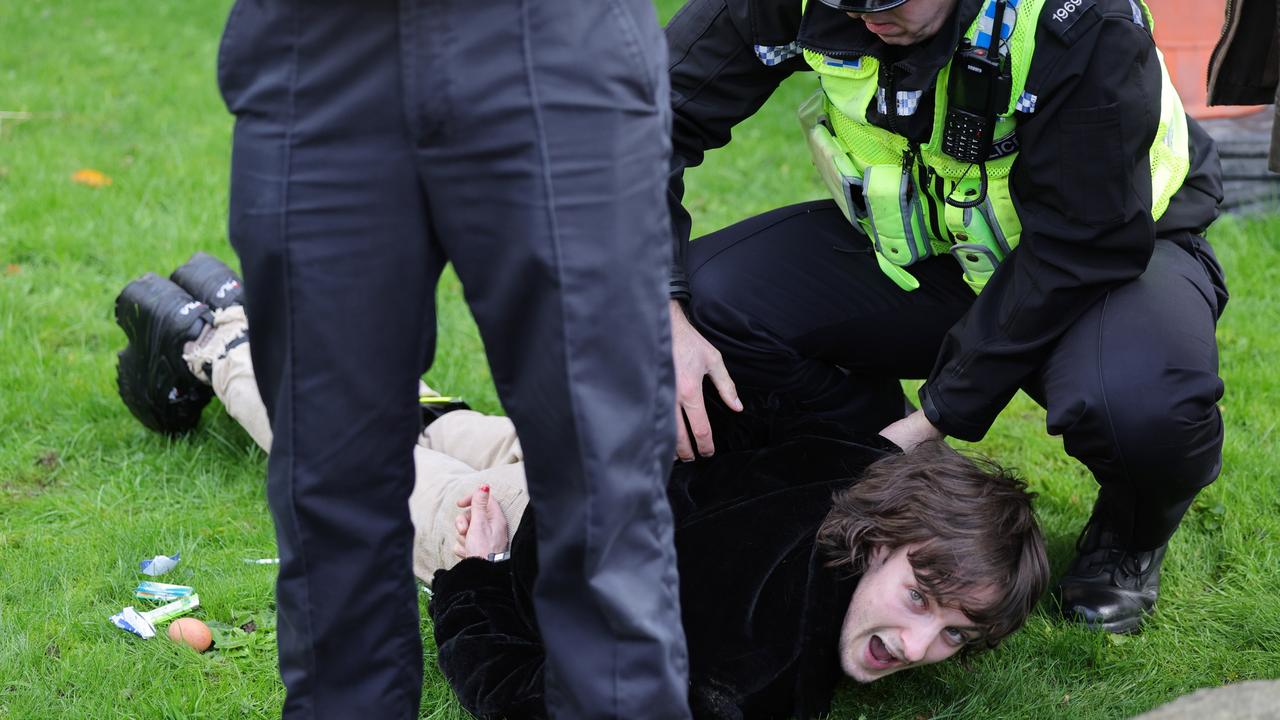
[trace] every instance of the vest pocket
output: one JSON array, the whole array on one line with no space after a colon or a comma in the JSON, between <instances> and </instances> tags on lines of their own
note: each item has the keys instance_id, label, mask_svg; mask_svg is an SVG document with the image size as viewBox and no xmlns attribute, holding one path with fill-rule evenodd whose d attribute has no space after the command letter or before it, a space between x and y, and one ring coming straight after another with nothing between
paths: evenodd
<instances>
[{"instance_id":1,"label":"vest pocket","mask_svg":"<svg viewBox=\"0 0 1280 720\"><path fill-rule=\"evenodd\" d=\"M909 170L897 165L869 166L861 173L851 158L848 150L831 129L824 107L824 95L819 91L801 105L798 114L814 163L833 200L851 224L863 231L874 247L878 266L901 290L910 291L919 288L919 281L903 268L932 253L920 199L912 182ZM867 186L877 169L876 189Z\"/></svg>"},{"instance_id":2,"label":"vest pocket","mask_svg":"<svg viewBox=\"0 0 1280 720\"><path fill-rule=\"evenodd\" d=\"M920 196L913 183L910 171L896 165L870 165L863 172L863 193L868 216L867 229L877 251L892 264L905 267L933 254L932 245L926 228Z\"/></svg>"},{"instance_id":3,"label":"vest pocket","mask_svg":"<svg viewBox=\"0 0 1280 720\"><path fill-rule=\"evenodd\" d=\"M952 246L950 253L959 263L962 269L965 282L976 292L980 292L990 278L999 264L999 260L991 249L983 245L975 243L958 243Z\"/></svg>"},{"instance_id":4,"label":"vest pocket","mask_svg":"<svg viewBox=\"0 0 1280 720\"><path fill-rule=\"evenodd\" d=\"M826 118L821 115L821 95L816 95L801 107L799 114L814 164L834 201L851 223L861 224L867 213L863 198L863 179L849 157L848 153L826 124Z\"/></svg>"}]
</instances>

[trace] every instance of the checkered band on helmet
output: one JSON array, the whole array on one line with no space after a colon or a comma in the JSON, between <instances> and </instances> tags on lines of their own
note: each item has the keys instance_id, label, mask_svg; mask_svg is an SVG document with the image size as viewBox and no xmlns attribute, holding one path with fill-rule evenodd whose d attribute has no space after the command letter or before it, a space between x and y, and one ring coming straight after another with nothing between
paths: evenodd
<instances>
[{"instance_id":1,"label":"checkered band on helmet","mask_svg":"<svg viewBox=\"0 0 1280 720\"><path fill-rule=\"evenodd\" d=\"M819 0L824 4L839 11L846 12L863 13L868 14L888 10L903 4L909 0Z\"/></svg>"}]
</instances>

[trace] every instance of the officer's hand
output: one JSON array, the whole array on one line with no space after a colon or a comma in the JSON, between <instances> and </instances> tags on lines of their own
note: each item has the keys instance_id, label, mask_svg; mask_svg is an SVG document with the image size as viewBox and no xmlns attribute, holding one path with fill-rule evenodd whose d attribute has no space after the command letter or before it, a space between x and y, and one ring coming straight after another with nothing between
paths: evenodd
<instances>
[{"instance_id":1,"label":"officer's hand","mask_svg":"<svg viewBox=\"0 0 1280 720\"><path fill-rule=\"evenodd\" d=\"M879 434L902 448L905 452L909 452L922 442L941 439L945 436L930 423L922 411L917 410L906 417L893 423L881 430Z\"/></svg>"},{"instance_id":2,"label":"officer's hand","mask_svg":"<svg viewBox=\"0 0 1280 720\"><path fill-rule=\"evenodd\" d=\"M705 457L714 454L714 444L702 392L703 377L709 376L726 405L735 411L742 411L742 406L720 353L690 324L679 301L670 300L670 309L672 328L672 344L676 386L676 415L677 437L676 454L679 459L691 462L695 457L693 447L684 421L687 417L699 454Z\"/></svg>"},{"instance_id":3,"label":"officer's hand","mask_svg":"<svg viewBox=\"0 0 1280 720\"><path fill-rule=\"evenodd\" d=\"M455 527L458 533L453 551L460 558L476 557L487 558L490 554L505 551L508 546L508 528L507 521L499 503L492 500L489 485L482 485L472 494L461 499L457 503L458 507L470 511L458 516L455 521Z\"/></svg>"}]
</instances>

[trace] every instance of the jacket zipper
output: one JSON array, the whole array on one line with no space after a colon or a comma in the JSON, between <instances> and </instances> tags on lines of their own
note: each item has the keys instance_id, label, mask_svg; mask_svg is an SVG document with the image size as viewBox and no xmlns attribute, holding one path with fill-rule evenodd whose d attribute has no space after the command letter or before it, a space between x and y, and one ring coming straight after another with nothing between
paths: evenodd
<instances>
[{"instance_id":1,"label":"jacket zipper","mask_svg":"<svg viewBox=\"0 0 1280 720\"><path fill-rule=\"evenodd\" d=\"M896 107L896 74L892 65L881 63L880 67L883 75L887 76L888 81L887 86L881 85L879 89L884 89L885 113L887 117L889 126L889 131L896 135L903 136L898 130L896 121L898 117Z\"/></svg>"},{"instance_id":2,"label":"jacket zipper","mask_svg":"<svg viewBox=\"0 0 1280 720\"><path fill-rule=\"evenodd\" d=\"M858 57L867 56L874 58L879 62L881 58L878 54L862 50L842 50L823 48L809 44L803 43L799 43L800 48L821 55L838 59L850 59Z\"/></svg>"},{"instance_id":3,"label":"jacket zipper","mask_svg":"<svg viewBox=\"0 0 1280 720\"><path fill-rule=\"evenodd\" d=\"M1229 40L1234 37L1237 27L1236 5L1244 0L1227 0L1225 10L1225 20L1218 40L1212 52L1206 71L1206 86L1212 93L1220 67L1220 56Z\"/></svg>"}]
</instances>

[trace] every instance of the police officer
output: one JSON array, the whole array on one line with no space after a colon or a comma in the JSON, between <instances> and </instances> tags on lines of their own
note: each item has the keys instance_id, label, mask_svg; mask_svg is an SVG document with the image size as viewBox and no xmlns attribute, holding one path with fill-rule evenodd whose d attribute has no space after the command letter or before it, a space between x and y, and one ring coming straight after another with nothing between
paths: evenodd
<instances>
[{"instance_id":1,"label":"police officer","mask_svg":"<svg viewBox=\"0 0 1280 720\"><path fill-rule=\"evenodd\" d=\"M1155 604L1165 546L1196 494L1220 473L1222 437L1215 325L1227 298L1220 267L1202 235L1216 216L1221 196L1220 167L1210 138L1186 116L1151 37L1151 15L1141 0L692 0L668 26L675 118L671 200L676 253L671 289L679 410L689 422L677 445L682 458L715 451L695 388L708 375L731 405L739 383L786 393L807 410L882 434L905 448L944 435L978 441L1019 388L1047 409L1048 429L1099 481L1099 496L1058 592L1064 614L1089 626L1115 632L1135 632ZM799 110L807 143L832 199L779 208L687 244L690 218L681 206L683 170L729 140L731 127L757 110L783 79L798 71L816 71L820 88ZM901 378L925 378L917 410L904 412Z\"/></svg>"},{"instance_id":2,"label":"police officer","mask_svg":"<svg viewBox=\"0 0 1280 720\"><path fill-rule=\"evenodd\" d=\"M420 426L414 391L434 352L435 286L446 260L453 262L484 340L498 392L524 443L531 500L538 509L539 574L532 603L547 651L547 706L556 717L687 718L686 662L665 478L673 452L670 329L663 290L670 253L663 190L670 138L665 46L649 0L326 1L240 0L231 12L220 49L218 82L235 120L229 235L243 263L254 367L274 433L267 492L281 552L278 585L280 663L287 718L416 718L422 679L419 601L411 570L413 530L407 504L413 485L412 447Z\"/></svg>"}]
</instances>

